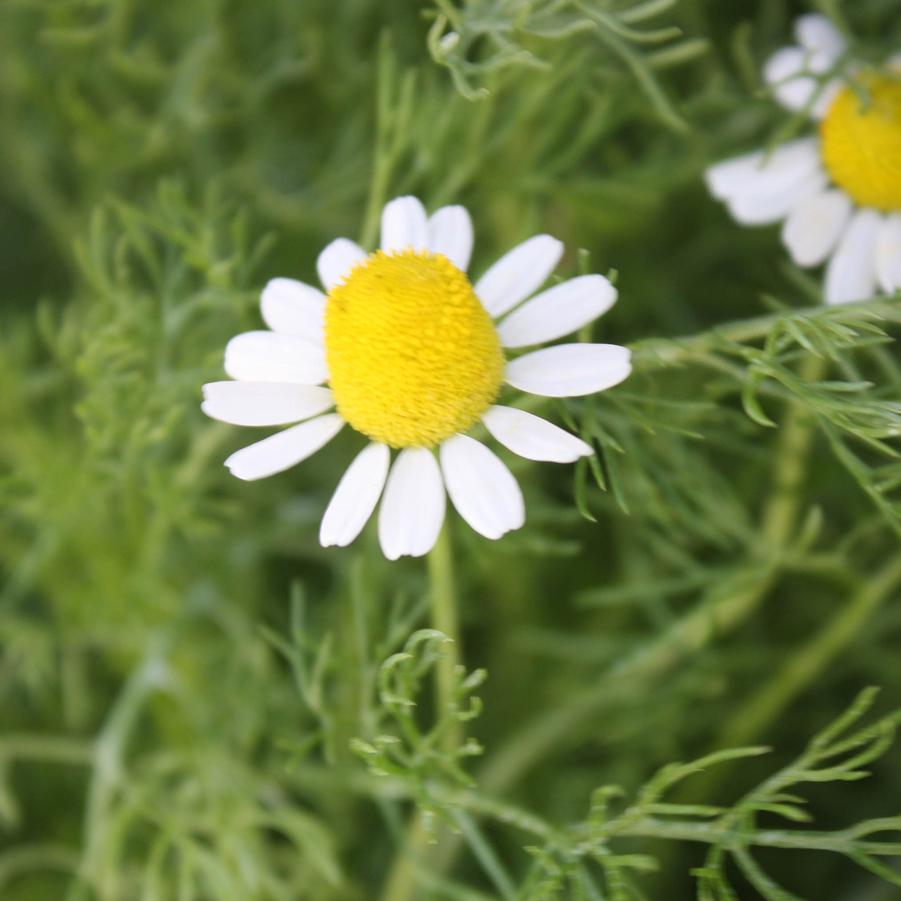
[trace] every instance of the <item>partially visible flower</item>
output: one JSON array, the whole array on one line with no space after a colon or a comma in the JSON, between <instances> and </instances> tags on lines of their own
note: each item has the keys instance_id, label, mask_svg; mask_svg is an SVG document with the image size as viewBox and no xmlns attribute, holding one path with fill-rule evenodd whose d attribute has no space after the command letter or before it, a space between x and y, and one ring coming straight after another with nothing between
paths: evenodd
<instances>
[{"instance_id":1,"label":"partially visible flower","mask_svg":"<svg viewBox=\"0 0 901 901\"><path fill-rule=\"evenodd\" d=\"M319 536L323 546L346 546L358 536L381 499L377 531L387 558L427 554L438 537L445 514L445 491L470 527L494 540L524 524L524 500L515 478L492 450L465 433L480 422L496 440L519 456L538 461L571 462L593 451L583 440L528 412L495 403L504 382L524 392L552 397L580 396L602 391L623 381L631 371L629 350L618 345L577 343L530 351L509 361L504 350L530 347L570 335L607 311L618 297L615 288L601 275L581 275L537 293L562 257L562 243L547 235L537 235L514 248L488 269L473 286L466 275L473 242L472 224L463 206L442 207L429 217L416 197L401 197L387 204L382 214L381 249L369 255L345 237L335 240L321 252L316 265L325 291L284 277L271 280L262 292L262 315L270 330L238 334L225 349L225 370L233 380L205 384L203 410L213 418L242 426L273 426L301 422L234 453L225 462L235 476L252 481L290 468L322 448L347 424L371 440L343 475L324 515Z\"/></svg>"},{"instance_id":2,"label":"partially visible flower","mask_svg":"<svg viewBox=\"0 0 901 901\"><path fill-rule=\"evenodd\" d=\"M843 35L825 16L813 14L800 17L794 25L798 45L779 49L765 64L764 77L778 100L791 111L806 111L818 124L818 134L784 144L771 152L759 151L714 165L705 175L711 194L726 203L735 220L744 225L764 225L783 221L782 239L797 266L814 267L828 261L824 290L826 303L835 304L866 299L878 292L892 293L901 287L901 58L893 57L881 72L854 70L855 86L847 84L838 76L847 48Z\"/></svg>"}]
</instances>

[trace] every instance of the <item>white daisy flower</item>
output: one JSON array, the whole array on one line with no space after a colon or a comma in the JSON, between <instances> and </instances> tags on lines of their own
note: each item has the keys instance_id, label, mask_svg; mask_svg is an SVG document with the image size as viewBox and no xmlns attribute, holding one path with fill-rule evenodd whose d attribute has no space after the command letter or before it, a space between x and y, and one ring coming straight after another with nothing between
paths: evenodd
<instances>
[{"instance_id":1,"label":"white daisy flower","mask_svg":"<svg viewBox=\"0 0 901 901\"><path fill-rule=\"evenodd\" d=\"M224 462L235 476L251 481L289 469L322 448L347 424L370 440L344 473L325 512L319 533L322 546L346 546L358 536L381 499L377 530L385 557L420 556L431 550L443 525L446 492L463 519L479 534L494 540L524 524L524 504L519 486L507 467L488 447L464 433L480 421L497 442L526 459L566 463L593 452L586 442L529 412L495 403L503 382L522 391L550 397L581 396L605 390L623 381L631 372L630 351L618 345L575 343L533 350L508 361L504 350L530 347L569 335L608 311L618 297L615 288L601 275L582 275L537 293L561 259L563 244L547 234L530 238L497 261L472 285L466 274L474 238L470 217L462 206L443 207L429 217L416 197L401 197L385 205L381 225L381 249L371 254L344 237L331 242L318 257L317 270L325 291L285 277L269 281L261 296L262 317L269 329L238 334L225 348L225 370L232 380L205 384L202 410L213 418L245 427L296 424L234 453Z\"/></svg>"},{"instance_id":2,"label":"white daisy flower","mask_svg":"<svg viewBox=\"0 0 901 901\"><path fill-rule=\"evenodd\" d=\"M866 299L881 291L890 294L901 288L901 58L893 57L882 72L854 70L855 86L849 86L838 75L848 48L841 32L825 16L813 14L800 17L794 25L798 45L779 49L764 66L764 77L778 100L791 111L806 111L818 124L818 134L784 144L771 152L759 151L719 163L708 170L705 177L712 195L726 203L734 219L744 225L764 225L782 222L782 239L797 266L814 267L828 261L824 289L826 303L835 304Z\"/></svg>"}]
</instances>

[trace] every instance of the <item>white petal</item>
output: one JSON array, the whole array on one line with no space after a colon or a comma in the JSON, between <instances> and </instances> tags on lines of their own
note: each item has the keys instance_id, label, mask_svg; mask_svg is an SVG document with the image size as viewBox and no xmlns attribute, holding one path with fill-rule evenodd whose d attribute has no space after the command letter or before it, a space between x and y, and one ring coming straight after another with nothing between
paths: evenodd
<instances>
[{"instance_id":1,"label":"white petal","mask_svg":"<svg viewBox=\"0 0 901 901\"><path fill-rule=\"evenodd\" d=\"M321 525L319 539L323 547L336 546L345 547L355 540L369 519L379 499L387 477L390 461L390 451L385 444L371 443L359 453L343 475L324 514Z\"/></svg>"},{"instance_id":2,"label":"white petal","mask_svg":"<svg viewBox=\"0 0 901 901\"><path fill-rule=\"evenodd\" d=\"M489 313L494 317L498 317L535 292L546 280L558 263L563 251L563 244L549 235L538 235L518 245L494 263L476 283L475 292Z\"/></svg>"},{"instance_id":3,"label":"white petal","mask_svg":"<svg viewBox=\"0 0 901 901\"><path fill-rule=\"evenodd\" d=\"M802 48L795 46L782 47L771 55L766 61L763 68L763 78L769 86L776 85L802 73L805 69L805 63L806 53Z\"/></svg>"},{"instance_id":4,"label":"white petal","mask_svg":"<svg viewBox=\"0 0 901 901\"><path fill-rule=\"evenodd\" d=\"M799 17L796 21L794 30L796 37L803 48L809 51L830 56L835 61L845 51L847 44L844 36L829 18L820 14L808 14Z\"/></svg>"},{"instance_id":5,"label":"white petal","mask_svg":"<svg viewBox=\"0 0 901 901\"><path fill-rule=\"evenodd\" d=\"M818 14L800 17L796 23L796 32L802 46L782 48L769 58L764 67L764 80L770 85L777 100L790 110L795 111L808 107L815 96L810 112L816 118L822 118L842 85L837 78L823 85L809 73L823 74L834 67L845 48L845 40L828 19Z\"/></svg>"},{"instance_id":6,"label":"white petal","mask_svg":"<svg viewBox=\"0 0 901 901\"><path fill-rule=\"evenodd\" d=\"M804 49L794 46L780 48L766 60L763 69L763 78L768 85L776 89L784 85L796 82L798 77L805 71L807 54Z\"/></svg>"},{"instance_id":7,"label":"white petal","mask_svg":"<svg viewBox=\"0 0 901 901\"><path fill-rule=\"evenodd\" d=\"M446 503L444 485L438 464L432 451L424 448L406 448L400 452L389 474L379 512L378 530L381 547L387 559L395 560L404 555L423 556L434 546L443 523Z\"/></svg>"},{"instance_id":8,"label":"white petal","mask_svg":"<svg viewBox=\"0 0 901 901\"><path fill-rule=\"evenodd\" d=\"M821 87L819 92L810 110L812 116L819 120L823 119L828 112L838 94L844 89L845 85L843 81L838 78L833 78Z\"/></svg>"},{"instance_id":9,"label":"white petal","mask_svg":"<svg viewBox=\"0 0 901 901\"><path fill-rule=\"evenodd\" d=\"M544 396L561 397L581 396L605 390L623 381L631 373L630 350L617 345L584 343L560 345L535 351L518 358L508 363L505 376L507 382L523 391Z\"/></svg>"},{"instance_id":10,"label":"white petal","mask_svg":"<svg viewBox=\"0 0 901 901\"><path fill-rule=\"evenodd\" d=\"M826 175L820 162L819 144L816 138L810 137L788 142L777 148L763 159L755 169L745 175L744 185L734 190L728 201L729 209L737 221L747 225L763 225L783 219L798 202L822 189L826 182Z\"/></svg>"},{"instance_id":11,"label":"white petal","mask_svg":"<svg viewBox=\"0 0 901 901\"><path fill-rule=\"evenodd\" d=\"M877 274L882 289L890 295L901 288L901 214L896 213L886 218L879 231L877 242L876 262Z\"/></svg>"},{"instance_id":12,"label":"white petal","mask_svg":"<svg viewBox=\"0 0 901 901\"><path fill-rule=\"evenodd\" d=\"M844 192L837 190L829 190L814 195L802 201L792 210L783 227L782 238L796 264L803 267L809 267L821 264L833 250L845 228L852 211L852 203Z\"/></svg>"},{"instance_id":13,"label":"white petal","mask_svg":"<svg viewBox=\"0 0 901 901\"><path fill-rule=\"evenodd\" d=\"M204 401L201 409L207 416L231 424L243 426L273 426L297 422L322 413L334 406L332 392L327 388L295 384L237 381L221 381L203 385Z\"/></svg>"},{"instance_id":14,"label":"white petal","mask_svg":"<svg viewBox=\"0 0 901 901\"><path fill-rule=\"evenodd\" d=\"M323 326L326 298L322 292L313 287L290 278L276 278L269 281L263 290L261 298L261 309L263 318L270 329L279 333L299 336L315 343L323 343Z\"/></svg>"},{"instance_id":15,"label":"white petal","mask_svg":"<svg viewBox=\"0 0 901 901\"><path fill-rule=\"evenodd\" d=\"M525 517L524 501L518 483L503 462L490 450L479 442L467 436L456 435L442 443L439 453L447 491L455 507L463 518L475 531L489 539L497 540L507 532L522 527Z\"/></svg>"},{"instance_id":16,"label":"white petal","mask_svg":"<svg viewBox=\"0 0 901 901\"><path fill-rule=\"evenodd\" d=\"M436 211L428 220L428 241L429 249L446 257L463 272L467 271L473 245L473 226L468 212L463 206L447 206Z\"/></svg>"},{"instance_id":17,"label":"white petal","mask_svg":"<svg viewBox=\"0 0 901 901\"><path fill-rule=\"evenodd\" d=\"M790 185L804 175L808 175L820 169L820 140L815 137L806 137L780 144L765 160L758 168L758 182L754 186L754 191L764 185Z\"/></svg>"},{"instance_id":18,"label":"white petal","mask_svg":"<svg viewBox=\"0 0 901 901\"><path fill-rule=\"evenodd\" d=\"M408 250L424 250L428 248L428 232L426 214L421 202L413 196L403 196L390 201L383 209L381 221L381 249L386 252Z\"/></svg>"},{"instance_id":19,"label":"white petal","mask_svg":"<svg viewBox=\"0 0 901 901\"><path fill-rule=\"evenodd\" d=\"M737 219L748 224L760 224L765 221L776 221L786 214L785 198L789 192L797 192L799 187L825 178L820 161L818 139L811 137L788 142L775 149L772 153L756 152L716 164L707 171L706 176L709 189L714 196L729 203L731 210L738 209ZM782 214L774 216L770 211L774 206ZM762 218L765 211L769 219Z\"/></svg>"},{"instance_id":20,"label":"white petal","mask_svg":"<svg viewBox=\"0 0 901 901\"><path fill-rule=\"evenodd\" d=\"M549 289L529 300L507 317L497 328L502 345L506 347L519 347L551 341L572 333L605 313L617 300L617 291L605 276L595 274L576 277Z\"/></svg>"},{"instance_id":21,"label":"white petal","mask_svg":"<svg viewBox=\"0 0 901 901\"><path fill-rule=\"evenodd\" d=\"M317 270L321 281L327 292L347 276L354 266L366 259L366 254L361 247L354 242L346 238L338 238L325 247L317 259Z\"/></svg>"},{"instance_id":22,"label":"white petal","mask_svg":"<svg viewBox=\"0 0 901 901\"><path fill-rule=\"evenodd\" d=\"M514 453L529 460L565 463L573 462L582 456L590 456L593 452L591 446L579 438L541 418L523 410L502 406L492 406L482 417L482 421L491 435L500 443Z\"/></svg>"},{"instance_id":23,"label":"white petal","mask_svg":"<svg viewBox=\"0 0 901 901\"><path fill-rule=\"evenodd\" d=\"M765 225L780 221L792 212L797 205L822 191L828 180L825 171L819 170L802 176L787 185L782 179L775 178L762 184L757 191L748 191L732 199L728 205L730 212L737 222L746 225Z\"/></svg>"},{"instance_id":24,"label":"white petal","mask_svg":"<svg viewBox=\"0 0 901 901\"><path fill-rule=\"evenodd\" d=\"M705 171L705 179L710 193L717 199L725 201L745 190L750 180L756 177L765 158L765 153L761 151L756 151L751 153L716 163Z\"/></svg>"},{"instance_id":25,"label":"white petal","mask_svg":"<svg viewBox=\"0 0 901 901\"><path fill-rule=\"evenodd\" d=\"M773 87L775 98L787 109L794 112L807 108L818 88L818 83L812 76L799 76Z\"/></svg>"},{"instance_id":26,"label":"white petal","mask_svg":"<svg viewBox=\"0 0 901 901\"><path fill-rule=\"evenodd\" d=\"M231 339L226 347L224 369L231 378L245 381L268 382L283 382L314 385L322 382L328 377L323 348L302 338L265 331L254 331L241 334Z\"/></svg>"},{"instance_id":27,"label":"white petal","mask_svg":"<svg viewBox=\"0 0 901 901\"><path fill-rule=\"evenodd\" d=\"M807 107L819 87L819 82L808 74L801 74L812 71L820 72L829 69L834 62L833 58L828 58L822 53L813 53L805 48L795 47L786 47L778 51L769 58L764 67L764 79L771 88L776 99L789 110L796 111Z\"/></svg>"},{"instance_id":28,"label":"white petal","mask_svg":"<svg viewBox=\"0 0 901 901\"><path fill-rule=\"evenodd\" d=\"M868 299L874 294L876 285L876 247L878 234L884 218L874 210L862 209L854 214L828 266L825 285L825 299L828 304L837 304Z\"/></svg>"},{"instance_id":29,"label":"white petal","mask_svg":"<svg viewBox=\"0 0 901 901\"><path fill-rule=\"evenodd\" d=\"M328 414L284 430L236 452L226 459L225 464L234 476L244 480L254 480L270 476L289 468L309 457L332 439L344 425L343 419L337 414Z\"/></svg>"}]
</instances>

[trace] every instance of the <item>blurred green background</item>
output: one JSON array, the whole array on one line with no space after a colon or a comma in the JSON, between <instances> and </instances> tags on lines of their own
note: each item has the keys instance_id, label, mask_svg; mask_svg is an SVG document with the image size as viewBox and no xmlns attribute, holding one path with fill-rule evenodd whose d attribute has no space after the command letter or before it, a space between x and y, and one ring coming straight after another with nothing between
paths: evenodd
<instances>
[{"instance_id":1,"label":"blurred green background","mask_svg":"<svg viewBox=\"0 0 901 901\"><path fill-rule=\"evenodd\" d=\"M901 769L888 745L901 701L898 452L900 364L891 337L900 308L890 299L832 311L820 306L818 276L791 268L774 229L743 230L706 194L701 174L714 161L802 130L761 91L759 63L790 39L793 17L814 7L780 0L645 2L473 0L460 11L446 3L351 0L4 0L0 8L0 819L0 897L17 901L169 899L665 899L755 897L872 901L901 897L892 851L878 875L846 826L901 814ZM347 434L302 466L261 483L239 483L220 463L249 436L200 415L200 384L221 377L222 348L234 333L259 327L258 291L274 275L314 281L317 251L339 234L371 242L382 202L409 191L428 204L466 203L476 224L475 273L520 239L547 230L568 245L560 273L616 270L621 299L593 333L636 350L636 374L620 388L594 399L545 404L548 417L577 425L599 448L596 469L511 463L526 492L527 527L493 545L450 519L464 663L487 671L481 716L464 725L485 753L422 739L443 713L409 672L397 689L417 704L411 738L379 683L380 664L430 621L424 561L384 562L371 527L351 550L320 549L318 519L359 442ZM804 825L791 783L744 801L868 686L881 686L871 731L849 749L875 747L868 780L840 767L803 789L813 823ZM673 787L668 801L723 809L656 809L651 798L612 833L601 823L599 785L622 786L607 817L620 816L659 767L726 747L763 744L772 754L716 767ZM822 1L818 8L840 18L861 58L877 62L901 47L899 0ZM834 831L835 839L795 838L779 849L749 839L760 831ZM435 22L442 12L460 16L461 43L444 57ZM653 816L704 823L703 835L645 825ZM439 843L426 846L414 806L425 810ZM398 733L406 744L399 758L377 738ZM427 669L434 646L415 649Z\"/></svg>"}]
</instances>

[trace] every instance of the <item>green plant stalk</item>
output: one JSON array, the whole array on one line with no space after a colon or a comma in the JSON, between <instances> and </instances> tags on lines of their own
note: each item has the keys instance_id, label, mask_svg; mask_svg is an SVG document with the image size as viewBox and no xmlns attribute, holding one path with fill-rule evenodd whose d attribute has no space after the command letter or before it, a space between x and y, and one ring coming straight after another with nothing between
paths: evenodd
<instances>
[{"instance_id":1,"label":"green plant stalk","mask_svg":"<svg viewBox=\"0 0 901 901\"><path fill-rule=\"evenodd\" d=\"M714 824L644 818L631 824L616 835L700 842L711 844L726 845L731 844L773 848L818 850L836 853L849 854L853 851L877 855L891 853L894 843L857 840L847 832L827 833L810 830L768 830L759 832L725 829Z\"/></svg>"},{"instance_id":2,"label":"green plant stalk","mask_svg":"<svg viewBox=\"0 0 901 901\"><path fill-rule=\"evenodd\" d=\"M95 743L93 770L88 789L84 827L85 841L76 879L67 896L68 901L78 901L87 897L98 875L96 870L107 828L112 800L125 775L124 758L128 741L149 696L159 689L165 672L165 658L170 640L166 637L152 642L146 656L129 678L112 707L106 722ZM107 885L101 889L101 897L109 897Z\"/></svg>"},{"instance_id":3,"label":"green plant stalk","mask_svg":"<svg viewBox=\"0 0 901 901\"><path fill-rule=\"evenodd\" d=\"M788 410L777 453L772 492L762 512L761 527L763 561L756 561L747 573L736 577L734 591L716 604L693 609L661 636L627 658L596 683L566 705L542 717L511 738L486 767L479 781L491 794L500 794L513 784L547 753L573 735L581 734L581 729L610 698L611 682L624 679L650 680L665 673L681 660L706 646L714 636L728 633L740 625L760 604L772 586L781 566L781 552L791 540L800 502L799 493L812 434L811 424L800 405L792 404ZM809 356L802 363L801 376L809 382L821 377L826 364L822 358Z\"/></svg>"},{"instance_id":4,"label":"green plant stalk","mask_svg":"<svg viewBox=\"0 0 901 901\"><path fill-rule=\"evenodd\" d=\"M703 822L682 819L641 816L612 824L607 839L630 838L645 838L676 841L694 841L707 844L823 851L850 855L856 852L878 855L897 856L898 842L861 838L852 828L834 831L803 829L774 829L752 830L724 825L721 821ZM543 842L553 845L568 846L572 841L571 835L542 817L516 806L469 790L450 789L435 784L432 788L435 800L480 819L510 826ZM405 786L399 783L387 785L381 776L375 781L368 777L351 781L351 788L368 797L387 790L394 797L405 792ZM345 778L314 766L299 783L303 785L334 783L335 787L349 785ZM892 831L895 818L887 818L885 831ZM416 898L413 894L391 896L390 901L405 897ZM383 901L389 901L389 895L382 894ZM423 880L427 878L428 872L423 869Z\"/></svg>"},{"instance_id":5,"label":"green plant stalk","mask_svg":"<svg viewBox=\"0 0 901 901\"><path fill-rule=\"evenodd\" d=\"M728 344L738 345L763 339L783 320L793 317L830 319L842 308L823 305L799 310L783 311L728 323L700 333L682 338L645 339L629 345L633 352L633 366L637 369L651 369L673 365L695 359ZM901 312L901 304L897 299L881 298L854 305L854 312L869 312L877 319L897 320Z\"/></svg>"},{"instance_id":6,"label":"green plant stalk","mask_svg":"<svg viewBox=\"0 0 901 901\"><path fill-rule=\"evenodd\" d=\"M892 596L901 582L901 558L892 560L864 584L812 638L748 701L739 705L739 714L721 731L714 744L718 748L742 745L758 739L795 699L801 695L854 639L876 610ZM728 765L709 770L698 777L693 784L693 797L698 798L711 798L730 772Z\"/></svg>"},{"instance_id":7,"label":"green plant stalk","mask_svg":"<svg viewBox=\"0 0 901 901\"><path fill-rule=\"evenodd\" d=\"M73 765L77 766L91 764L94 759L94 747L91 743L62 737L24 734L11 734L0 739L0 761L6 763L18 759Z\"/></svg>"},{"instance_id":8,"label":"green plant stalk","mask_svg":"<svg viewBox=\"0 0 901 901\"><path fill-rule=\"evenodd\" d=\"M5 889L7 885L20 876L31 872L44 873L51 869L69 873L77 869L79 858L77 851L65 845L47 842L37 842L11 848L0 854L0 889Z\"/></svg>"},{"instance_id":9,"label":"green plant stalk","mask_svg":"<svg viewBox=\"0 0 901 901\"><path fill-rule=\"evenodd\" d=\"M402 134L409 115L413 99L414 76L411 72L399 73L392 52L389 34L386 30L380 37L378 56L378 86L376 112L377 130L372 176L361 235L361 245L367 249L373 248L377 237L382 208L386 200L392 172L397 162Z\"/></svg>"},{"instance_id":10,"label":"green plant stalk","mask_svg":"<svg viewBox=\"0 0 901 901\"><path fill-rule=\"evenodd\" d=\"M414 898L418 883L417 872L419 866L418 861L428 845L428 836L418 811L414 810L411 822L385 881L381 896L381 901L402 901Z\"/></svg>"},{"instance_id":11,"label":"green plant stalk","mask_svg":"<svg viewBox=\"0 0 901 901\"><path fill-rule=\"evenodd\" d=\"M434 547L427 557L429 581L431 619L432 627L445 635L448 640L444 646L444 653L437 665L436 701L439 712L450 709L454 703L454 682L457 669L460 664L459 631L452 552L449 531L446 525L442 530ZM458 730L448 730L444 746L455 747L459 737Z\"/></svg>"},{"instance_id":12,"label":"green plant stalk","mask_svg":"<svg viewBox=\"0 0 901 901\"><path fill-rule=\"evenodd\" d=\"M450 709L454 704L454 681L457 668L460 664L459 634L452 551L449 529L446 524L440 532L437 542L427 558L431 619L432 627L447 636L443 654L436 667L436 707L439 712ZM429 837L418 811L414 810L410 825L386 880L382 896L383 901L399 901L414 898L417 885L417 860L421 859L429 844ZM459 743L461 730L457 727L449 729L443 737L444 746L452 750Z\"/></svg>"},{"instance_id":13,"label":"green plant stalk","mask_svg":"<svg viewBox=\"0 0 901 901\"><path fill-rule=\"evenodd\" d=\"M714 637L726 634L741 625L765 599L781 570L781 552L791 542L800 503L800 490L813 433L811 421L799 403L789 404L777 451L772 491L761 513L761 550L765 558L734 578L734 588L719 602L693 609L661 636L630 656L570 702L530 722L493 755L476 779L488 796L501 797L547 754L571 743L597 715L611 696L613 683L624 680L647 682L665 674L682 660L706 646ZM721 341L725 333L733 340L744 340L767 333L779 316L766 316L754 321L726 326L684 342L653 342L664 345L650 354L659 361L664 350L673 355L665 363L689 358ZM451 835L432 856L432 865L440 870L449 866L459 847L459 838ZM808 382L821 378L827 366L825 359L808 355L803 361L799 375ZM389 901L406 901L412 895L398 895Z\"/></svg>"},{"instance_id":14,"label":"green plant stalk","mask_svg":"<svg viewBox=\"0 0 901 901\"><path fill-rule=\"evenodd\" d=\"M853 640L872 615L897 589L901 580L901 557L891 561L863 585L823 628L794 655L776 675L747 702L741 705L741 712L723 732L717 742L718 747L743 744L763 733L768 727L838 656Z\"/></svg>"},{"instance_id":15,"label":"green plant stalk","mask_svg":"<svg viewBox=\"0 0 901 901\"><path fill-rule=\"evenodd\" d=\"M647 817L627 821L610 831L609 839L626 837L699 842L708 844L725 845L733 844L754 847L818 850L849 855L855 851L879 855L893 853L898 843L875 840L862 840L856 837L851 830L833 832L799 829L786 830L772 829L757 831L726 828L716 822L703 822ZM507 823L514 823L521 830L545 842L566 844L566 838L558 829L546 821L527 812L468 793L449 793L447 800L474 814Z\"/></svg>"}]
</instances>

